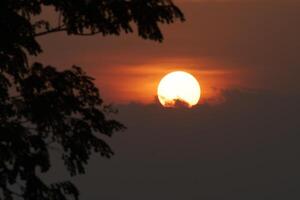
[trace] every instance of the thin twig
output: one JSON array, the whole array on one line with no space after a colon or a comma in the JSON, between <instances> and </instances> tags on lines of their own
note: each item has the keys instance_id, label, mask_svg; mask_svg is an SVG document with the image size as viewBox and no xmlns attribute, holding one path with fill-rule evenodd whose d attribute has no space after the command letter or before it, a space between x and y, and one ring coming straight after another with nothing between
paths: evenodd
<instances>
[{"instance_id":1,"label":"thin twig","mask_svg":"<svg viewBox=\"0 0 300 200\"><path fill-rule=\"evenodd\" d=\"M37 37L45 35L51 33L53 33L65 31L68 30L66 28L58 27L57 28L53 28L53 29L42 32L36 33L35 32L34 37Z\"/></svg>"},{"instance_id":2,"label":"thin twig","mask_svg":"<svg viewBox=\"0 0 300 200\"><path fill-rule=\"evenodd\" d=\"M62 32L67 31L67 28L57 27L58 28L54 28L43 32L41 32L34 34L34 37L37 37L45 35L52 33ZM71 33L72 35L81 36L91 36L95 35L99 33L101 33L101 31L96 31L98 32L82 33Z\"/></svg>"}]
</instances>

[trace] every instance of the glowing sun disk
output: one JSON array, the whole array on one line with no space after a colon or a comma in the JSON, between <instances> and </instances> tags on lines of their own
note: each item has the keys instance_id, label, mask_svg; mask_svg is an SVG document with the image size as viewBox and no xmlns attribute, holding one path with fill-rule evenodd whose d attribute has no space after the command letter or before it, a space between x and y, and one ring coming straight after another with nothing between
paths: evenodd
<instances>
[{"instance_id":1,"label":"glowing sun disk","mask_svg":"<svg viewBox=\"0 0 300 200\"><path fill-rule=\"evenodd\" d=\"M190 74L186 72L182 71L176 71L168 74L162 78L158 86L157 92L158 98L161 104L166 107L172 107L176 106L177 103L182 103L186 104L190 107L191 107L197 104L200 98L201 94L201 89L199 84L197 80Z\"/></svg>"}]
</instances>

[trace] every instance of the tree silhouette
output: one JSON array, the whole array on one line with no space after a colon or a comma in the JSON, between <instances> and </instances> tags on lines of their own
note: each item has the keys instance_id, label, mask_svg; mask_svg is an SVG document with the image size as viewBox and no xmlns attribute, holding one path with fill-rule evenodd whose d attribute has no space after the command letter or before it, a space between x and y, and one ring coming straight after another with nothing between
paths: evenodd
<instances>
[{"instance_id":1,"label":"tree silhouette","mask_svg":"<svg viewBox=\"0 0 300 200\"><path fill-rule=\"evenodd\" d=\"M76 187L69 181L49 184L45 183L37 174L48 172L51 166L49 150L54 147L62 148L61 156L67 169L71 175L77 175L85 172L85 167L92 152L97 152L106 157L110 157L113 153L110 147L101 139L101 135L111 136L115 132L125 128L122 124L112 119L109 114L115 111L109 106L105 106L92 79L83 72L80 67L74 66L70 70L58 71L54 66L45 66L39 63L29 64L28 57L32 57L41 53L42 49L35 37L57 32L65 32L69 35L118 35L122 32L129 33L133 32L132 25L136 25L139 37L162 42L163 36L159 28L159 23L173 23L175 19L184 20L183 14L171 1L167 0L23 0L0 0L0 7L0 144L0 199L49 200L64 200L70 198L78 199L79 193ZM59 21L54 25L45 19L34 21L46 7L54 7Z\"/></svg>"}]
</instances>

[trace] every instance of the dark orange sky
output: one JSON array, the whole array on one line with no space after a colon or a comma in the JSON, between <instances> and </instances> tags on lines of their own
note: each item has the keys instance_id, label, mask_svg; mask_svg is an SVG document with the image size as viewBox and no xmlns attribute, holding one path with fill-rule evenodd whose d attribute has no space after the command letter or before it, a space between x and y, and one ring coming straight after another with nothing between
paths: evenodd
<instances>
[{"instance_id":1,"label":"dark orange sky","mask_svg":"<svg viewBox=\"0 0 300 200\"><path fill-rule=\"evenodd\" d=\"M82 66L88 73L95 78L104 99L111 102L122 103L134 101L148 103L154 100L157 85L161 77L172 70L185 70L194 74L199 81L203 90L203 99L217 98L220 90L236 88L245 88L265 90L269 90L279 93L297 93L300 89L298 78L300 61L298 57L300 44L300 17L299 13L300 7L300 1L283 0L277 1L266 0L190 1L177 1L184 12L187 20L186 22L162 27L166 38L162 44L143 40L134 35L123 35L119 37L105 37L100 36L86 37L67 37L63 34L54 34L50 36L40 38L45 52L38 57L40 61L59 66L69 67L73 64Z\"/></svg>"}]
</instances>

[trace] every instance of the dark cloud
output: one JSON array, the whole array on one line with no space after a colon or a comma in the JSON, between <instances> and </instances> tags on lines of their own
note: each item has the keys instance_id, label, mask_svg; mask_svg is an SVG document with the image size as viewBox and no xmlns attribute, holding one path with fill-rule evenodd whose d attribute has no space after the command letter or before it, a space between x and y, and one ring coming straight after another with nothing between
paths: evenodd
<instances>
[{"instance_id":1,"label":"dark cloud","mask_svg":"<svg viewBox=\"0 0 300 200\"><path fill-rule=\"evenodd\" d=\"M222 200L227 199L242 200L265 200L300 199L300 193L298 188L300 176L299 118L300 108L299 104L300 96L283 96L264 91L235 91L223 91L223 103L214 105L204 104L192 109L183 108L173 109L162 109L159 104L145 105L137 104L121 105L119 117L129 128L126 132L115 136L110 141L117 154L110 160L105 160L95 157L90 164L86 175L74 179L81 190L83 199L95 200L100 199L114 200L119 199L179 199L201 199Z\"/></svg>"}]
</instances>

